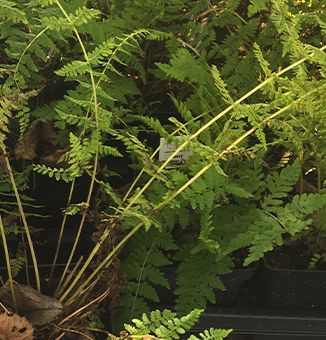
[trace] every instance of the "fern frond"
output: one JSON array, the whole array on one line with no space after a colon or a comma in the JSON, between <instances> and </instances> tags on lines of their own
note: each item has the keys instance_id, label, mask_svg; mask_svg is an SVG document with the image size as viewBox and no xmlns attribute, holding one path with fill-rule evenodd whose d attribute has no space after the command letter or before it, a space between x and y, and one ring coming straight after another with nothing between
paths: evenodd
<instances>
[{"instance_id":1,"label":"fern frond","mask_svg":"<svg viewBox=\"0 0 326 340\"><path fill-rule=\"evenodd\" d=\"M229 330L219 329L210 328L209 330L205 330L203 333L199 333L200 338L196 337L195 335L191 335L188 339L189 340L222 340L228 336L232 331L232 329Z\"/></svg>"},{"instance_id":2,"label":"fern frond","mask_svg":"<svg viewBox=\"0 0 326 340\"><path fill-rule=\"evenodd\" d=\"M25 262L25 258L23 257L17 257L19 258L11 259L10 261L12 276L13 277L17 276L19 272L22 268Z\"/></svg>"},{"instance_id":3,"label":"fern frond","mask_svg":"<svg viewBox=\"0 0 326 340\"><path fill-rule=\"evenodd\" d=\"M123 156L116 148L104 145L100 145L99 148L99 152L101 156L108 156L108 155L116 157L123 157Z\"/></svg>"},{"instance_id":4,"label":"fern frond","mask_svg":"<svg viewBox=\"0 0 326 340\"><path fill-rule=\"evenodd\" d=\"M55 177L56 181L63 180L68 183L68 182L73 180L73 177L69 176L69 174L62 168L55 168L47 167L46 165L42 165L38 164L34 166L33 170L38 172L39 173L48 175L50 178Z\"/></svg>"},{"instance_id":5,"label":"fern frond","mask_svg":"<svg viewBox=\"0 0 326 340\"><path fill-rule=\"evenodd\" d=\"M218 274L225 274L226 266L228 269L230 265L232 265L228 258L222 259L220 263L216 261L216 254L211 253L206 250L202 250L201 252L187 257L178 267L177 285L179 286L174 293L179 296L176 301L176 310L183 313L188 312L194 308L205 308L207 300L214 304L216 300L214 289L223 289L225 288Z\"/></svg>"},{"instance_id":6,"label":"fern frond","mask_svg":"<svg viewBox=\"0 0 326 340\"><path fill-rule=\"evenodd\" d=\"M18 5L14 2L8 1L2 1L1 4L0 19L9 20L13 20L13 22L20 22L20 21L26 24L28 23L25 12L20 10L16 7L14 6Z\"/></svg>"},{"instance_id":7,"label":"fern frond","mask_svg":"<svg viewBox=\"0 0 326 340\"><path fill-rule=\"evenodd\" d=\"M159 120L152 117L142 116L137 116L138 119L142 121L151 128L159 135L164 138L166 138L170 135L163 126L162 126L160 121Z\"/></svg>"},{"instance_id":8,"label":"fern frond","mask_svg":"<svg viewBox=\"0 0 326 340\"><path fill-rule=\"evenodd\" d=\"M180 318L177 318L175 313L165 309L162 313L160 310L152 311L149 317L144 313L141 320L135 319L132 320L135 326L125 325L126 330L133 336L134 335L152 334L161 339L171 340L175 339L179 339L180 334L184 334L198 321L199 317L203 310L195 309L188 314Z\"/></svg>"},{"instance_id":9,"label":"fern frond","mask_svg":"<svg viewBox=\"0 0 326 340\"><path fill-rule=\"evenodd\" d=\"M186 78L192 83L196 82L197 83L204 83L207 78L207 74L204 72L205 68L199 63L197 59L194 59L190 52L185 49L180 49L177 54L172 57L170 61L170 65L160 63L156 63L157 66L169 76L174 78L182 82L184 82Z\"/></svg>"},{"instance_id":10,"label":"fern frond","mask_svg":"<svg viewBox=\"0 0 326 340\"><path fill-rule=\"evenodd\" d=\"M72 132L69 136L71 149L67 152L61 156L58 162L66 161L71 166L65 171L69 173L70 178L79 177L86 171L92 168L91 161L98 149L101 144L99 141L99 131L95 130L92 135L92 138L83 138L82 141L76 136Z\"/></svg>"},{"instance_id":11,"label":"fern frond","mask_svg":"<svg viewBox=\"0 0 326 340\"><path fill-rule=\"evenodd\" d=\"M69 13L69 19L65 17L42 17L42 21L45 26L50 28L51 30L56 29L57 31L68 30L66 29L72 30L76 26L80 26L88 22L88 20L95 17L101 13L99 10L91 9L84 7L75 9L75 16L73 13Z\"/></svg>"},{"instance_id":12,"label":"fern frond","mask_svg":"<svg viewBox=\"0 0 326 340\"><path fill-rule=\"evenodd\" d=\"M48 5L52 5L55 1L56 0L37 0L36 3L37 3L42 7L47 7Z\"/></svg>"},{"instance_id":13,"label":"fern frond","mask_svg":"<svg viewBox=\"0 0 326 340\"><path fill-rule=\"evenodd\" d=\"M269 1L270 0L250 0L250 4L251 3L248 7L248 16L252 16L256 13L262 11L267 10L266 4L267 5Z\"/></svg>"},{"instance_id":14,"label":"fern frond","mask_svg":"<svg viewBox=\"0 0 326 340\"><path fill-rule=\"evenodd\" d=\"M227 89L227 84L225 84L220 75L220 74L215 65L213 65L212 69L212 73L215 80L215 83L223 98L225 102L229 104L230 105L234 104L234 102L229 93Z\"/></svg>"},{"instance_id":15,"label":"fern frond","mask_svg":"<svg viewBox=\"0 0 326 340\"><path fill-rule=\"evenodd\" d=\"M292 190L294 184L297 182L301 168L299 160L296 160L293 164L286 167L281 170L280 174L274 171L273 175L268 175L266 179L267 186L269 191L270 191L270 195L266 196L263 203L262 202L262 207L267 209L268 206L278 206L283 202L279 199L286 197L288 192Z\"/></svg>"},{"instance_id":16,"label":"fern frond","mask_svg":"<svg viewBox=\"0 0 326 340\"><path fill-rule=\"evenodd\" d=\"M60 76L68 76L75 77L78 75L82 74L89 73L91 69L87 62L85 61L75 60L68 64L66 65L59 70L54 72Z\"/></svg>"},{"instance_id":17,"label":"fern frond","mask_svg":"<svg viewBox=\"0 0 326 340\"><path fill-rule=\"evenodd\" d=\"M215 240L210 235L214 229L214 226L212 226L212 217L210 209L205 209L201 217L201 221L200 225L201 229L199 237L199 240L203 242L204 247L209 251L214 254L218 254L220 251L220 244ZM203 249L201 243L198 244L199 247L195 247L192 251L191 253L194 254L199 251Z\"/></svg>"}]
</instances>

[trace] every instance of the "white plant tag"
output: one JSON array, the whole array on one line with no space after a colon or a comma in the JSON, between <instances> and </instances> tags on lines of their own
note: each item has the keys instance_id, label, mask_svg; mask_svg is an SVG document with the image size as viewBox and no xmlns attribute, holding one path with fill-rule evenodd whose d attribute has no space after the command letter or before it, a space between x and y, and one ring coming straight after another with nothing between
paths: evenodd
<instances>
[{"instance_id":1,"label":"white plant tag","mask_svg":"<svg viewBox=\"0 0 326 340\"><path fill-rule=\"evenodd\" d=\"M166 143L160 148L159 153L159 161L164 162L171 156L171 154L175 152L176 148L175 143L168 144ZM177 153L169 163L171 165L178 165L184 163L185 160L191 155L192 155L192 152L187 150L184 148ZM164 138L160 138L160 144L163 144L165 140ZM180 136L176 137L181 140L183 138Z\"/></svg>"}]
</instances>

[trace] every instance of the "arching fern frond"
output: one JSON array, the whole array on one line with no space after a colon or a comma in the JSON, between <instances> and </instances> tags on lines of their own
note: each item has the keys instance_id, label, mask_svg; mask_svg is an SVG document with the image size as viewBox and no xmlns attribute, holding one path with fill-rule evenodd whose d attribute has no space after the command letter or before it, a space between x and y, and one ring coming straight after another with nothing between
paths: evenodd
<instances>
[{"instance_id":1,"label":"arching fern frond","mask_svg":"<svg viewBox=\"0 0 326 340\"><path fill-rule=\"evenodd\" d=\"M13 22L20 22L20 21L26 24L28 23L28 21L24 12L19 10L16 6L16 2L6 1L1 1L0 19L9 20L13 20Z\"/></svg>"},{"instance_id":2,"label":"arching fern frond","mask_svg":"<svg viewBox=\"0 0 326 340\"><path fill-rule=\"evenodd\" d=\"M158 310L152 311L149 317L143 313L142 320L134 319L132 320L135 326L125 325L126 329L130 334L131 336L136 335L152 334L156 337L162 339L168 340L179 339L180 334L184 334L198 321L199 317L203 310L195 309L187 315L180 318L177 318L175 313L174 313L169 310L165 310L162 312Z\"/></svg>"}]
</instances>

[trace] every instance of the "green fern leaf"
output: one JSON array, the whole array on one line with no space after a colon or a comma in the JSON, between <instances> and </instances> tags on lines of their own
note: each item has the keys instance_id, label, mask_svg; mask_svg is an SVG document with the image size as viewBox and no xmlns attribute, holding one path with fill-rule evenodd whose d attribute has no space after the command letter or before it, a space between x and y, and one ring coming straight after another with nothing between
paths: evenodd
<instances>
[{"instance_id":1,"label":"green fern leaf","mask_svg":"<svg viewBox=\"0 0 326 340\"><path fill-rule=\"evenodd\" d=\"M180 49L178 53L171 58L170 65L160 63L156 63L157 66L168 75L182 82L184 82L187 77L191 83L192 82L202 83L207 79L207 75L205 72L205 67L199 64L197 60L193 58L193 57L189 51L185 49Z\"/></svg>"},{"instance_id":2,"label":"green fern leaf","mask_svg":"<svg viewBox=\"0 0 326 340\"><path fill-rule=\"evenodd\" d=\"M248 7L248 16L250 17L254 15L256 13L267 9L266 5L268 2L268 0L250 0L250 4L251 3Z\"/></svg>"},{"instance_id":3,"label":"green fern leaf","mask_svg":"<svg viewBox=\"0 0 326 340\"><path fill-rule=\"evenodd\" d=\"M91 69L87 62L85 61L75 60L69 64L66 65L59 70L54 72L60 76L69 76L74 77L80 74L82 74L89 73Z\"/></svg>"},{"instance_id":4,"label":"green fern leaf","mask_svg":"<svg viewBox=\"0 0 326 340\"><path fill-rule=\"evenodd\" d=\"M1 1L0 7L1 5L0 18L0 19L7 20L13 20L13 22L20 22L20 21L26 24L28 23L25 12L20 10L16 7L14 6L18 5L14 2L8 1Z\"/></svg>"},{"instance_id":5,"label":"green fern leaf","mask_svg":"<svg viewBox=\"0 0 326 340\"><path fill-rule=\"evenodd\" d=\"M197 307L202 308L206 308L206 299L212 303L216 302L215 294L213 289L224 289L224 286L218 275L225 270L225 260L230 266L231 263L227 257L219 262L216 261L216 254L211 253L206 250L202 250L199 254L189 255L178 267L177 283L179 286L174 293L179 296L176 301L176 310L180 312L187 312Z\"/></svg>"},{"instance_id":6,"label":"green fern leaf","mask_svg":"<svg viewBox=\"0 0 326 340\"><path fill-rule=\"evenodd\" d=\"M188 339L189 340L221 340L227 337L232 332L232 328L231 330L215 329L211 328L209 330L205 330L203 333L199 333L200 338L196 337L195 335L191 335Z\"/></svg>"},{"instance_id":7,"label":"green fern leaf","mask_svg":"<svg viewBox=\"0 0 326 340\"><path fill-rule=\"evenodd\" d=\"M215 80L215 83L221 94L226 103L227 103L230 105L234 104L234 102L229 93L227 89L227 84L225 84L220 75L220 74L215 65L213 65L212 69L212 73Z\"/></svg>"},{"instance_id":8,"label":"green fern leaf","mask_svg":"<svg viewBox=\"0 0 326 340\"><path fill-rule=\"evenodd\" d=\"M299 160L296 160L293 165L289 165L282 169L281 173L274 172L273 175L268 175L266 179L267 186L271 194L264 198L264 202L262 204L263 209L268 207L266 206L277 206L282 203L281 198L286 197L287 193L291 191L293 186L298 180L301 169L300 165Z\"/></svg>"},{"instance_id":9,"label":"green fern leaf","mask_svg":"<svg viewBox=\"0 0 326 340\"><path fill-rule=\"evenodd\" d=\"M15 259L11 259L10 262L12 277L13 277L17 276L19 272L22 268L25 262L25 258L23 257L19 257Z\"/></svg>"},{"instance_id":10,"label":"green fern leaf","mask_svg":"<svg viewBox=\"0 0 326 340\"><path fill-rule=\"evenodd\" d=\"M171 340L175 339L179 339L180 335L178 334L184 334L198 321L199 317L203 310L195 309L188 314L178 319L175 314L168 310L165 310L162 312L158 310L152 311L149 317L144 313L141 320L137 319L132 320L135 326L125 325L126 330L133 336L140 335L149 334L153 334L157 337L161 339Z\"/></svg>"},{"instance_id":11,"label":"green fern leaf","mask_svg":"<svg viewBox=\"0 0 326 340\"><path fill-rule=\"evenodd\" d=\"M258 221L254 224L256 225L255 230L257 234L253 237L252 244L250 247L250 252L248 256L244 262L244 266L246 266L253 262L257 261L264 256L266 252L273 250L273 248L277 246L281 246L283 241L282 237L282 233L284 233L284 229L280 226L278 222L271 218L269 219L265 219ZM262 223L269 223L267 228L262 225ZM254 230L251 231L254 233Z\"/></svg>"},{"instance_id":12,"label":"green fern leaf","mask_svg":"<svg viewBox=\"0 0 326 340\"><path fill-rule=\"evenodd\" d=\"M278 0L276 0L276 1L272 3L273 11L270 17L276 28L279 34L280 33L286 29L286 20L285 15L288 11L288 6L285 2Z\"/></svg>"}]
</instances>

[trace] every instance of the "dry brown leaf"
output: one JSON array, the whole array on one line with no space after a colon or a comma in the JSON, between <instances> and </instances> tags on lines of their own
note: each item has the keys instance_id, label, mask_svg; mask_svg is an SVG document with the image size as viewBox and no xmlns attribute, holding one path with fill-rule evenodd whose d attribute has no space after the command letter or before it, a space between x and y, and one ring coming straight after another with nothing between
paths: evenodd
<instances>
[{"instance_id":1,"label":"dry brown leaf","mask_svg":"<svg viewBox=\"0 0 326 340\"><path fill-rule=\"evenodd\" d=\"M34 329L32 325L27 321L27 319L16 314L10 315L6 313L2 313L0 316L0 336L7 340L29 340L34 339L33 333Z\"/></svg>"},{"instance_id":2,"label":"dry brown leaf","mask_svg":"<svg viewBox=\"0 0 326 340\"><path fill-rule=\"evenodd\" d=\"M302 182L302 193L306 193L308 194L313 193L317 193L318 192L317 188L307 181L308 180L303 179ZM297 193L300 193L301 187L301 183L299 179L294 186L294 187Z\"/></svg>"},{"instance_id":3,"label":"dry brown leaf","mask_svg":"<svg viewBox=\"0 0 326 340\"><path fill-rule=\"evenodd\" d=\"M66 162L62 162L58 163L58 161L62 155L71 150L71 147L69 143L64 149L58 149L52 154L48 156L44 157L43 156L40 160L40 164L43 165L45 165L50 167L63 168L65 169L69 167L70 165Z\"/></svg>"},{"instance_id":4,"label":"dry brown leaf","mask_svg":"<svg viewBox=\"0 0 326 340\"><path fill-rule=\"evenodd\" d=\"M53 129L52 122L48 121L45 121L42 125L42 134L41 138L54 146L56 145L57 135L54 131Z\"/></svg>"},{"instance_id":5,"label":"dry brown leaf","mask_svg":"<svg viewBox=\"0 0 326 340\"><path fill-rule=\"evenodd\" d=\"M23 136L21 140L17 143L15 148L14 151L16 159L20 159L31 160L37 156L36 153L36 149L38 136L37 131L36 129L29 129Z\"/></svg>"}]
</instances>

